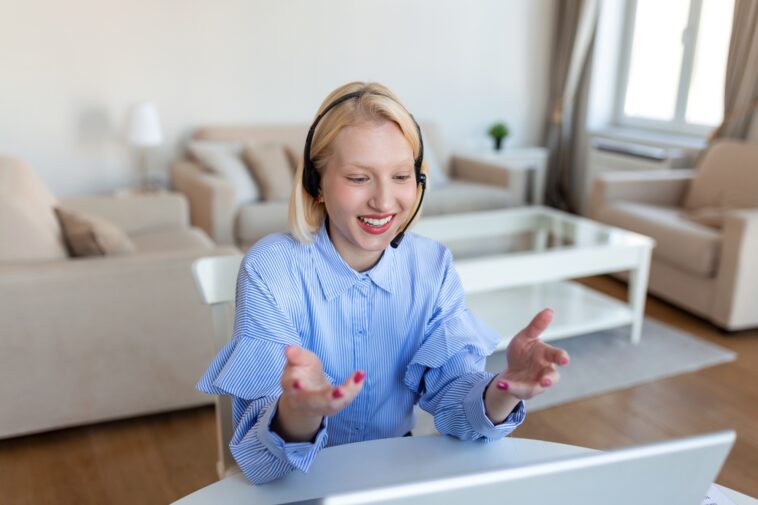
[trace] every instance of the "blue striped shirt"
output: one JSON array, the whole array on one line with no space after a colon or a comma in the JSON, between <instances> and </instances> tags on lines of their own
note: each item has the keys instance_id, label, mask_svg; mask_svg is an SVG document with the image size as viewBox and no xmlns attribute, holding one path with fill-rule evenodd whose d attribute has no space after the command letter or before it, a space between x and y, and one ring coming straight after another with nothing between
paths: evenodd
<instances>
[{"instance_id":1,"label":"blue striped shirt","mask_svg":"<svg viewBox=\"0 0 758 505\"><path fill-rule=\"evenodd\" d=\"M378 263L367 272L357 273L340 257L323 226L310 245L301 244L288 234L273 234L261 240L248 251L242 263L238 280L234 332L231 340L220 352L196 386L205 393L232 395L234 427L230 450L248 480L256 484L276 479L296 469L305 472L322 447L373 439L402 436L414 427L414 404L433 415L437 431L465 440L496 440L511 433L525 417L523 402L500 425L494 425L486 415L482 393L494 375L484 371L485 357L492 353L500 337L465 307L463 287L453 266L451 252L438 242L408 232L399 249L387 248ZM338 386L357 368L367 372L363 388L354 401L334 416L326 417L313 442L287 443L269 428L281 394L280 379L286 361L283 350L291 343L312 350L321 359L327 380Z\"/></svg>"}]
</instances>

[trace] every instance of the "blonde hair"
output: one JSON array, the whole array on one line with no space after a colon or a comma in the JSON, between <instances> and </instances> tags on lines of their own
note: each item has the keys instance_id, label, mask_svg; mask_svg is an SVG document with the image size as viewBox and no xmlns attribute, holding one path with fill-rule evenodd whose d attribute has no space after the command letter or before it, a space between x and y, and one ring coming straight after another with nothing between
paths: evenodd
<instances>
[{"instance_id":1,"label":"blonde hair","mask_svg":"<svg viewBox=\"0 0 758 505\"><path fill-rule=\"evenodd\" d=\"M355 99L349 99L332 108L317 125L311 142L310 155L317 173L322 174L332 152L332 143L341 130L346 127L373 121L392 121L397 125L412 148L414 159L418 159L421 143L421 139L415 121L393 93L386 87L378 83L351 82L340 87L331 92L322 103L315 117L319 116L331 103L350 93L361 92L365 93ZM299 159L289 202L289 224L291 233L299 242L307 244L312 242L313 236L321 228L326 216L326 206L307 191L303 184L304 160L302 154ZM422 162L421 172L428 175L426 162ZM417 187L417 196L414 208L419 202L421 191ZM418 220L418 214L413 221Z\"/></svg>"}]
</instances>

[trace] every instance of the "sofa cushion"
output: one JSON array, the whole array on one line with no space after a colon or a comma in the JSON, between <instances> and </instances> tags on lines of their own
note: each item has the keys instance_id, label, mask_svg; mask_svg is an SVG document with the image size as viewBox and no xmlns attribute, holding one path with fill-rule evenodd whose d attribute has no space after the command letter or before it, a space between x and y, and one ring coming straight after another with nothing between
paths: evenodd
<instances>
[{"instance_id":1,"label":"sofa cushion","mask_svg":"<svg viewBox=\"0 0 758 505\"><path fill-rule=\"evenodd\" d=\"M709 207L720 207L725 209L758 208L758 145L745 142L725 139L715 142L706 152L697 169L695 177L690 185L683 205L687 210L691 210Z\"/></svg>"},{"instance_id":2,"label":"sofa cushion","mask_svg":"<svg viewBox=\"0 0 758 505\"><path fill-rule=\"evenodd\" d=\"M269 234L288 230L288 202L284 201L269 202L249 205L240 208L237 218L236 225L236 235L239 244L245 248L247 248L258 240Z\"/></svg>"},{"instance_id":3,"label":"sofa cushion","mask_svg":"<svg viewBox=\"0 0 758 505\"><path fill-rule=\"evenodd\" d=\"M182 229L171 229L147 232L135 234L130 237L136 247L138 253L150 253L181 250L209 251L214 249L214 244L203 231L197 228L186 228Z\"/></svg>"},{"instance_id":4,"label":"sofa cushion","mask_svg":"<svg viewBox=\"0 0 758 505\"><path fill-rule=\"evenodd\" d=\"M243 142L210 141L195 140L188 143L188 149L191 155L205 167L211 171L223 177L234 187L236 205L243 205L258 200L260 196L260 191L255 180L250 173L242 158Z\"/></svg>"},{"instance_id":5,"label":"sofa cushion","mask_svg":"<svg viewBox=\"0 0 758 505\"><path fill-rule=\"evenodd\" d=\"M123 230L105 219L73 210L55 207L55 212L60 223L66 244L71 255L75 257L92 256L130 253L135 251L135 246Z\"/></svg>"},{"instance_id":6,"label":"sofa cushion","mask_svg":"<svg viewBox=\"0 0 758 505\"><path fill-rule=\"evenodd\" d=\"M682 216L680 208L664 207L632 202L618 202L604 207L600 215L603 222L649 236L655 240L654 259L660 260L697 275L709 277L715 275L720 253L721 236L719 232L709 227L690 221Z\"/></svg>"},{"instance_id":7,"label":"sofa cushion","mask_svg":"<svg viewBox=\"0 0 758 505\"><path fill-rule=\"evenodd\" d=\"M293 181L293 174L289 157L283 144L271 142L253 142L244 144L243 157L260 188L262 201L275 201L288 200L291 192Z\"/></svg>"},{"instance_id":8,"label":"sofa cushion","mask_svg":"<svg viewBox=\"0 0 758 505\"><path fill-rule=\"evenodd\" d=\"M437 187L429 189L424 197L423 210L423 215L435 215L499 209L516 205L516 200L512 193L505 189L452 179L442 187Z\"/></svg>"},{"instance_id":9,"label":"sofa cushion","mask_svg":"<svg viewBox=\"0 0 758 505\"><path fill-rule=\"evenodd\" d=\"M0 156L0 261L56 260L68 258L59 225L54 213L53 208L58 202L43 182L27 164L8 156Z\"/></svg>"}]
</instances>

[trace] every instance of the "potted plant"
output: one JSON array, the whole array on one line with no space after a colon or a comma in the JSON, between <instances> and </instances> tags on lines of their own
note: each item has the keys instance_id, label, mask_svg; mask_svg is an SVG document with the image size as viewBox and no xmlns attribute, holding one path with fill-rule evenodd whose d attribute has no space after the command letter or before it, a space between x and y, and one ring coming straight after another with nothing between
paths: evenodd
<instances>
[{"instance_id":1,"label":"potted plant","mask_svg":"<svg viewBox=\"0 0 758 505\"><path fill-rule=\"evenodd\" d=\"M503 140L509 135L509 130L507 125L503 122L496 122L490 127L488 131L488 135L494 139L495 145L495 150L499 151L502 147Z\"/></svg>"}]
</instances>

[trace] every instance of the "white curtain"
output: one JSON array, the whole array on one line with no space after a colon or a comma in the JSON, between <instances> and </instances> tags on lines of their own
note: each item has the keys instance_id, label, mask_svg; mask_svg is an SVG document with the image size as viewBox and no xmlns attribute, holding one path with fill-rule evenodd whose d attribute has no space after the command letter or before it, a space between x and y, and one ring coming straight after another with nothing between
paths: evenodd
<instances>
[{"instance_id":1,"label":"white curtain","mask_svg":"<svg viewBox=\"0 0 758 505\"><path fill-rule=\"evenodd\" d=\"M574 111L581 82L587 77L588 60L593 46L597 24L599 5L598 0L562 0L557 3L551 79L549 103L551 108L547 124L546 142L549 153L545 200L548 205L572 211L569 195L572 180L576 170L572 165L573 153L575 146L577 127Z\"/></svg>"},{"instance_id":2,"label":"white curtain","mask_svg":"<svg viewBox=\"0 0 758 505\"><path fill-rule=\"evenodd\" d=\"M712 136L712 139L723 137L742 139L746 138L758 103L758 0L735 0L732 32L726 70L724 105L724 118L722 123Z\"/></svg>"}]
</instances>

